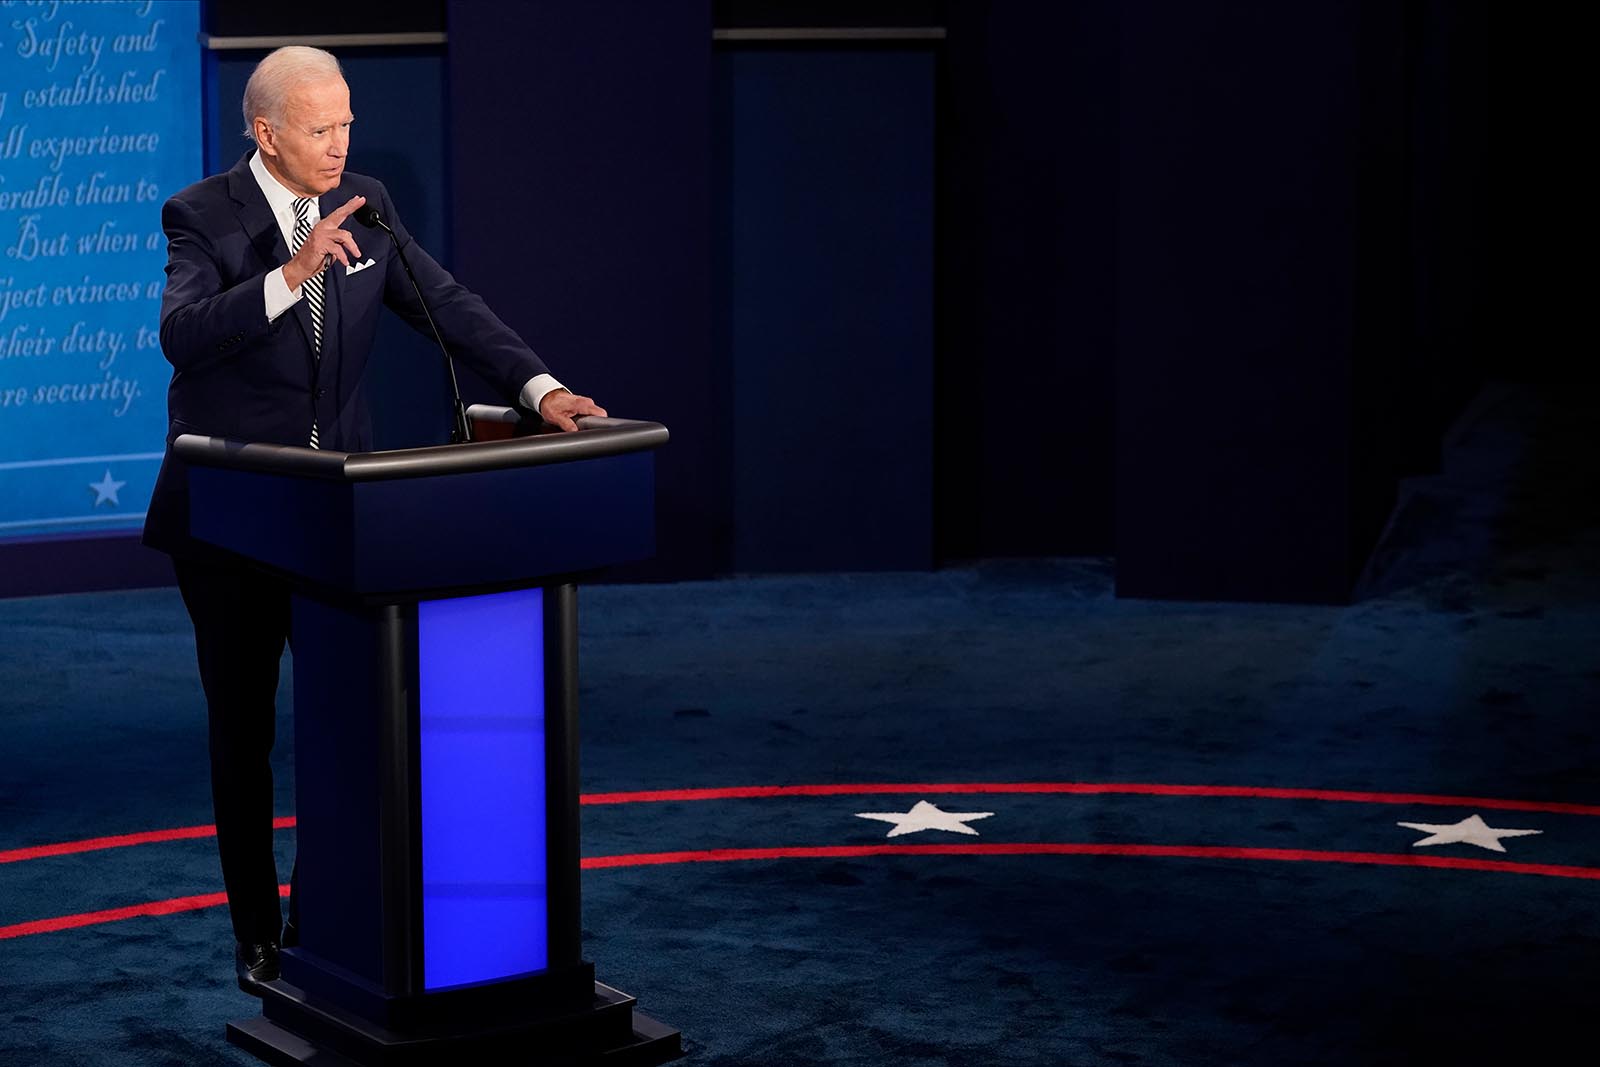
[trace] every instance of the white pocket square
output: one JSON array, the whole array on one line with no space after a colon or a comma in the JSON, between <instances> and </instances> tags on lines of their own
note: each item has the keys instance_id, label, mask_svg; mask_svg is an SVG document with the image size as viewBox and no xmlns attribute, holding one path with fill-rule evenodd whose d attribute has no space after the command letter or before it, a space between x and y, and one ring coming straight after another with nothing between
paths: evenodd
<instances>
[{"instance_id":1,"label":"white pocket square","mask_svg":"<svg viewBox=\"0 0 1600 1067\"><path fill-rule=\"evenodd\" d=\"M353 264L347 266L347 277L374 265L376 259L370 258L364 262Z\"/></svg>"}]
</instances>

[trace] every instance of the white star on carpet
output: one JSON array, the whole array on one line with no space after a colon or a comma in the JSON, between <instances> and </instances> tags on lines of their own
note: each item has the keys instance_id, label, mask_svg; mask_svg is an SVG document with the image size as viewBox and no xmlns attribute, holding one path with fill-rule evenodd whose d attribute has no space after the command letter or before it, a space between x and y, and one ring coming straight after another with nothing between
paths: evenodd
<instances>
[{"instance_id":1,"label":"white star on carpet","mask_svg":"<svg viewBox=\"0 0 1600 1067\"><path fill-rule=\"evenodd\" d=\"M1401 822L1396 825L1432 835L1412 843L1414 847L1459 843L1468 844L1503 853L1507 849L1499 842L1501 838L1539 834L1543 831L1530 829L1499 829L1488 826L1479 815L1474 814L1455 824L1441 825Z\"/></svg>"},{"instance_id":2,"label":"white star on carpet","mask_svg":"<svg viewBox=\"0 0 1600 1067\"><path fill-rule=\"evenodd\" d=\"M117 481L113 479L107 468L100 483L89 483L89 488L93 489L97 495L93 506L97 507L103 503L109 503L114 506L120 506L118 491L128 483L124 481Z\"/></svg>"},{"instance_id":3,"label":"white star on carpet","mask_svg":"<svg viewBox=\"0 0 1600 1067\"><path fill-rule=\"evenodd\" d=\"M978 832L964 823L993 816L993 812L946 812L925 801L919 801L908 813L892 813L880 812L856 813L856 817L892 823L895 827L886 834L889 838L927 830L939 830L977 836Z\"/></svg>"}]
</instances>

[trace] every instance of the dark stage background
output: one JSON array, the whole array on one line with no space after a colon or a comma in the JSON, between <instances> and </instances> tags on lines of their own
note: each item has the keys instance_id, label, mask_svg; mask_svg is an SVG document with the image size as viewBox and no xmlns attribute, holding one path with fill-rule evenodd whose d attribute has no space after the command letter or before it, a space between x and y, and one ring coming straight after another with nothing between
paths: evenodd
<instances>
[{"instance_id":1,"label":"dark stage background","mask_svg":"<svg viewBox=\"0 0 1600 1067\"><path fill-rule=\"evenodd\" d=\"M683 1030L694 1064L1239 1066L1555 1064L1591 1038L1599 834L1600 476L1583 273L1549 252L1589 244L1578 183L1585 76L1551 10L1469 0L717 0L349 0L312 10L212 0L204 5L205 158L215 171L244 151L236 102L265 36L411 32L408 44L338 45L358 114L352 166L385 180L412 231L523 334L566 381L620 415L661 420L658 558L581 591L584 953L648 1012ZM175 589L165 561L122 540L0 545L0 1015L0 1065L245 1063L220 1028L257 1007L233 988L206 782L204 710L188 623ZM385 448L444 439L444 376L430 344L391 321L371 378ZM904 812L919 800L985 816L975 830L894 838L862 813ZM1505 852L1463 841L1420 848L1411 824L1461 825L1475 816L1509 832ZM281 869L294 853L293 752L274 752ZM710 850L777 849L721 863L682 858ZM292 729L286 670L278 736Z\"/></svg>"},{"instance_id":2,"label":"dark stage background","mask_svg":"<svg viewBox=\"0 0 1600 1067\"><path fill-rule=\"evenodd\" d=\"M323 32L416 32L421 43L341 47L359 117L352 166L386 181L412 230L533 344L568 382L618 412L668 423L674 442L660 457L660 554L624 577L671 579L774 571L912 569L1004 556L1114 555L1122 596L1336 602L1349 598L1392 511L1400 479L1437 470L1440 437L1487 375L1556 376L1562 368L1492 349L1487 269L1489 13L1487 2L1123 3L1106 0L885 3L412 3L344 3ZM216 0L203 9L207 161L219 170L243 152L236 101L263 49L246 38L304 32L302 15ZM391 321L373 376L380 446L435 442L447 431L439 362L425 340ZM14 594L164 580L165 570L142 552L11 546L6 587Z\"/></svg>"}]
</instances>

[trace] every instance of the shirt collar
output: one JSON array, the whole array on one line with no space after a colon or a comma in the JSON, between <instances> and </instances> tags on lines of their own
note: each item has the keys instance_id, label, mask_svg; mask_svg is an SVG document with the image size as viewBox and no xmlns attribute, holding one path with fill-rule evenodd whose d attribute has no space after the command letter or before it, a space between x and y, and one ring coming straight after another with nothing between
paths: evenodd
<instances>
[{"instance_id":1,"label":"shirt collar","mask_svg":"<svg viewBox=\"0 0 1600 1067\"><path fill-rule=\"evenodd\" d=\"M285 227L287 232L292 231L295 216L294 203L299 197L280 183L266 168L259 149L252 155L249 166L256 181L281 227ZM309 208L310 216L313 222L320 218L318 198L313 197Z\"/></svg>"}]
</instances>

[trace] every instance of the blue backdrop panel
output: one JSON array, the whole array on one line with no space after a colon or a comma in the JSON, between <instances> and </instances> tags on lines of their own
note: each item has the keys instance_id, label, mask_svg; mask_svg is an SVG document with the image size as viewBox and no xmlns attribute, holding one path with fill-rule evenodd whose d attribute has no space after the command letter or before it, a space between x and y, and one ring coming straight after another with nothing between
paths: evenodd
<instances>
[{"instance_id":1,"label":"blue backdrop panel","mask_svg":"<svg viewBox=\"0 0 1600 1067\"><path fill-rule=\"evenodd\" d=\"M719 141L726 153L724 202L732 212L731 243L722 304L731 310L734 448L734 568L740 571L927 567L932 561L933 221L934 57L931 51L754 50L719 54L716 86L725 106Z\"/></svg>"},{"instance_id":2,"label":"blue backdrop panel","mask_svg":"<svg viewBox=\"0 0 1600 1067\"><path fill-rule=\"evenodd\" d=\"M422 602L417 606L421 775L424 985L431 990L543 970L548 961L545 831L543 622L541 589Z\"/></svg>"},{"instance_id":3,"label":"blue backdrop panel","mask_svg":"<svg viewBox=\"0 0 1600 1067\"><path fill-rule=\"evenodd\" d=\"M0 313L0 540L75 532L135 530L142 520L159 463L166 422L164 392L168 371L156 338L165 253L158 212L165 198L200 176L198 6L183 2L81 4L8 5L0 22L0 175Z\"/></svg>"}]
</instances>

